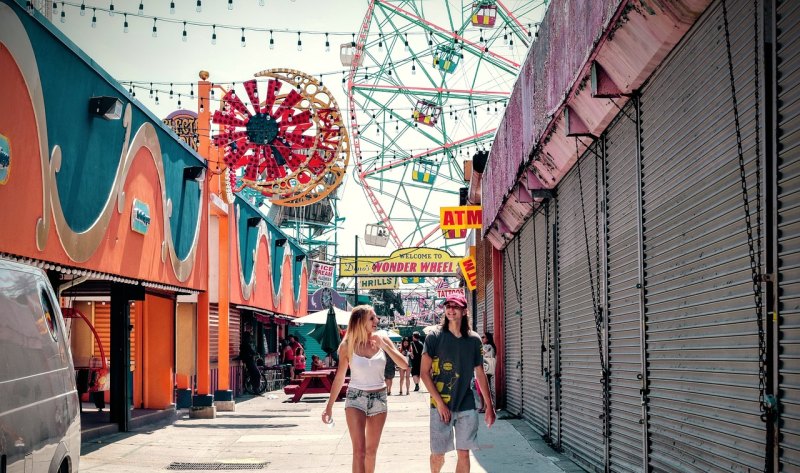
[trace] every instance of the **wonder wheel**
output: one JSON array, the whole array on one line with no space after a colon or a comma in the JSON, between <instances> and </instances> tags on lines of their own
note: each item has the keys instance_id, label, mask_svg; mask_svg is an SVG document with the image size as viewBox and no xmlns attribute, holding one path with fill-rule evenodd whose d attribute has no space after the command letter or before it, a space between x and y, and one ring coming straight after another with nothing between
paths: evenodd
<instances>
[{"instance_id":1,"label":"wonder wheel","mask_svg":"<svg viewBox=\"0 0 800 473\"><path fill-rule=\"evenodd\" d=\"M240 189L239 182L270 199L272 203L292 207L306 206L323 199L341 183L349 158L349 138L336 102L331 93L313 77L296 70L286 69L274 69L258 72L255 79L244 82L241 86L249 106L245 104L235 85L222 96L220 109L215 112L212 119L221 129L213 138L214 144L223 150L227 176L233 188ZM260 95L260 90L266 90L266 95Z\"/></svg>"},{"instance_id":2,"label":"wonder wheel","mask_svg":"<svg viewBox=\"0 0 800 473\"><path fill-rule=\"evenodd\" d=\"M386 245L390 239L396 247L421 246L448 248L466 233L445 235L439 229L439 207L459 205L459 188L466 186L463 163L479 150L488 150L530 43L546 6L546 1L492 1L371 0L359 34L341 48L342 63L351 67L347 87L350 109L350 125L356 166L354 172L374 211L376 221L367 226L367 243Z\"/></svg>"}]
</instances>

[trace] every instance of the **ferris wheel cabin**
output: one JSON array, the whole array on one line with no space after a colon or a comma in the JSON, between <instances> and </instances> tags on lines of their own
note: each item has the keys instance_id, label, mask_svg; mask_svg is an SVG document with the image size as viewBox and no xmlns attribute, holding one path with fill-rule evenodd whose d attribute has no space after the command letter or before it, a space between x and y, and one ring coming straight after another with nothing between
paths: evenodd
<instances>
[{"instance_id":1,"label":"ferris wheel cabin","mask_svg":"<svg viewBox=\"0 0 800 473\"><path fill-rule=\"evenodd\" d=\"M413 163L412 172L412 180L423 183L429 184L433 184L438 174L438 165L434 162L430 160L420 158Z\"/></svg>"},{"instance_id":2,"label":"ferris wheel cabin","mask_svg":"<svg viewBox=\"0 0 800 473\"><path fill-rule=\"evenodd\" d=\"M442 107L432 102L425 100L418 100L413 113L413 118L415 122L430 126L435 126L442 112Z\"/></svg>"},{"instance_id":3,"label":"ferris wheel cabin","mask_svg":"<svg viewBox=\"0 0 800 473\"><path fill-rule=\"evenodd\" d=\"M389 231L383 224L379 223L377 224L367 224L365 228L365 233L364 237L367 245L385 247L387 246L389 239Z\"/></svg>"},{"instance_id":4,"label":"ferris wheel cabin","mask_svg":"<svg viewBox=\"0 0 800 473\"><path fill-rule=\"evenodd\" d=\"M473 2L473 14L471 20L472 25L479 27L492 28L495 26L496 20L497 6L494 1Z\"/></svg>"},{"instance_id":5,"label":"ferris wheel cabin","mask_svg":"<svg viewBox=\"0 0 800 473\"><path fill-rule=\"evenodd\" d=\"M340 44L340 60L343 66L347 67L352 66L357 51L357 47L355 42L349 42ZM358 64L356 64L356 67L360 67L363 62L363 55L361 55L358 60Z\"/></svg>"},{"instance_id":6,"label":"ferris wheel cabin","mask_svg":"<svg viewBox=\"0 0 800 473\"><path fill-rule=\"evenodd\" d=\"M454 48L447 45L439 45L436 49L433 56L433 66L446 73L450 73L454 72L462 56L460 52Z\"/></svg>"}]
</instances>

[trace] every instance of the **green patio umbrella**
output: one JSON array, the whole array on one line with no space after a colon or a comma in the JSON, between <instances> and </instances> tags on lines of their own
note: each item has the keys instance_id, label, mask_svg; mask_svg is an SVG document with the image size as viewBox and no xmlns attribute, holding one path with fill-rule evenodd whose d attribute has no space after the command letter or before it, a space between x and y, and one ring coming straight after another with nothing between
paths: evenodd
<instances>
[{"instance_id":1,"label":"green patio umbrella","mask_svg":"<svg viewBox=\"0 0 800 473\"><path fill-rule=\"evenodd\" d=\"M323 351L330 355L336 352L341 342L340 330L337 324L336 317L333 307L332 306L329 310L325 325L319 326L323 328L320 331L318 328L311 332L311 335L318 340Z\"/></svg>"}]
</instances>

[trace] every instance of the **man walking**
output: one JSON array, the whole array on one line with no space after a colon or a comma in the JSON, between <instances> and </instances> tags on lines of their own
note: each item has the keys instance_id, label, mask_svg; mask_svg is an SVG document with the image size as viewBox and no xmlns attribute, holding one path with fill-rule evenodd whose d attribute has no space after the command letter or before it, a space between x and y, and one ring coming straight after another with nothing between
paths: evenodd
<instances>
[{"instance_id":1,"label":"man walking","mask_svg":"<svg viewBox=\"0 0 800 473\"><path fill-rule=\"evenodd\" d=\"M479 384L485 407L484 419L488 428L492 426L496 418L483 365L481 337L469 329L470 325L464 294L454 294L447 297L444 304L445 316L440 327L434 330L426 337L423 351L420 375L431 396L430 429L430 468L432 473L440 473L444 463L444 453L456 449L458 457L456 473L468 473L470 469L469 451L477 447L478 414L471 388L471 382L474 376Z\"/></svg>"},{"instance_id":2,"label":"man walking","mask_svg":"<svg viewBox=\"0 0 800 473\"><path fill-rule=\"evenodd\" d=\"M420 340L419 332L414 331L412 335L411 350L411 375L415 384L415 392L419 390L420 374L422 358L423 346L422 342Z\"/></svg>"}]
</instances>

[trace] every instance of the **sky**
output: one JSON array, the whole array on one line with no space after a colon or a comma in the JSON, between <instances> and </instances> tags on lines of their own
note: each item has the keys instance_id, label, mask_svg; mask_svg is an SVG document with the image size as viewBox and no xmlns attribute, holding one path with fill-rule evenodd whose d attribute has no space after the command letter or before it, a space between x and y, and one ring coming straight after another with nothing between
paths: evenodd
<instances>
[{"instance_id":1,"label":"sky","mask_svg":"<svg viewBox=\"0 0 800 473\"><path fill-rule=\"evenodd\" d=\"M348 97L342 86L342 74L346 69L339 59L339 44L350 41L363 23L368 4L366 0L175 0L77 0L58 2L52 22L71 40L114 78L122 83L131 81L141 83L134 89L137 99L161 119L178 108L178 94L181 94L182 109L197 105L187 98L202 69L209 72L209 82L240 84L261 70L277 68L297 69L321 79L333 94L344 114L348 112ZM340 190L340 216L345 218L338 233L339 255L354 255L354 235L363 237L365 225L378 221L369 208L364 193L349 168ZM532 24L540 19L546 8L545 1L505 0L512 10L525 6L523 24ZM514 79L500 78L490 68L480 70L487 77L473 76L484 89L510 90ZM432 21L448 22L442 15L443 0L417 0ZM497 124L502 116L502 108L495 114L483 114L481 107L482 116L471 125L477 130ZM410 144L397 140L394 152L431 146L410 135ZM358 255L387 255L394 249L368 246L361 243ZM424 43L427 36L414 28L402 30L409 35L412 46ZM520 64L527 51L518 44L506 53ZM456 10L470 7L471 2L452 2ZM409 81L410 62L402 72L398 66L394 78L404 72ZM379 134L390 131L389 124L383 122L384 130L375 122ZM159 100L149 97L150 82ZM216 26L216 44L212 44L212 24ZM469 71L466 59L462 68L466 76ZM399 117L392 117L398 130ZM326 52L325 41L330 42L330 51ZM372 51L379 55L373 39ZM183 42L184 20L187 38ZM370 31L378 31L377 25L372 25ZM481 104L489 111L493 105ZM124 33L124 23L127 18L128 28ZM274 41L273 48L269 46L270 36ZM298 50L298 41L302 41L302 50ZM171 2L175 6L173 14L170 10ZM107 12L113 4L114 14ZM240 41L244 33L245 47ZM140 4L144 15L139 17ZM408 110L396 114L408 115ZM452 201L444 205L458 205ZM350 165L355 161L351 154Z\"/></svg>"}]
</instances>

